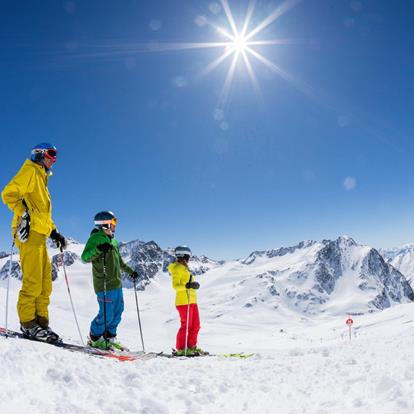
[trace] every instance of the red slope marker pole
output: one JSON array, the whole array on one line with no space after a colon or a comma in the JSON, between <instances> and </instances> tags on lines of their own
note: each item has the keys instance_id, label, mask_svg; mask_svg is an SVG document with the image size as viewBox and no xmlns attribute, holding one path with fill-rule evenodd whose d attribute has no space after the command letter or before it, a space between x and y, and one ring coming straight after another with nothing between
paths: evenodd
<instances>
[{"instance_id":1,"label":"red slope marker pole","mask_svg":"<svg viewBox=\"0 0 414 414\"><path fill-rule=\"evenodd\" d=\"M354 323L352 317L351 319L350 315L346 321L346 325L348 326L349 330L349 340L351 340L351 336L352 332L351 331L353 323Z\"/></svg>"}]
</instances>

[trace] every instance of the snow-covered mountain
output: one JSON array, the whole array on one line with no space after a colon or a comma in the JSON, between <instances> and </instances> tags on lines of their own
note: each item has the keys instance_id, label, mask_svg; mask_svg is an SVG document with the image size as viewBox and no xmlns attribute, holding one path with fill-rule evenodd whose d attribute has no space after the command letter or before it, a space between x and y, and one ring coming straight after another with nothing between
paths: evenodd
<instances>
[{"instance_id":1,"label":"snow-covered mountain","mask_svg":"<svg viewBox=\"0 0 414 414\"><path fill-rule=\"evenodd\" d=\"M300 315L358 313L388 308L394 304L414 301L414 292L403 274L385 260L376 249L358 244L350 237L342 236L336 240L304 241L295 246L261 251L255 251L246 258L227 262L211 260L205 256L193 257L190 264L192 272L196 275L205 275L201 280L202 285L207 284L214 293L205 298L217 311L218 317L223 314L223 308L232 313L252 308L264 307L273 311L298 314ZM173 259L173 249L163 249L153 241L134 241L120 243L120 252L125 262L139 273L138 289L143 290L158 275L167 275L167 266ZM81 263L80 255L84 245L74 241L63 255L63 259L66 267ZM62 262L62 254L51 245L49 251L52 259L53 271L53 280L57 279L58 269ZM21 279L20 265L15 255L12 266L12 277ZM9 261L3 258L0 273L0 279L4 279L9 271ZM126 288L132 287L132 282L125 273L123 283ZM402 256L397 252L392 260L389 256L388 261L397 260ZM407 255L414 252L407 249Z\"/></svg>"},{"instance_id":2,"label":"snow-covered mountain","mask_svg":"<svg viewBox=\"0 0 414 414\"><path fill-rule=\"evenodd\" d=\"M139 240L135 240L130 242L124 242L120 243L120 253L123 259L128 265L139 273L138 288L142 290L146 287L158 272L167 272L168 265L174 260L173 249L162 249L153 241L146 242ZM222 265L224 261L215 261L203 255L198 257L194 256L191 261L190 268L193 274L197 275L201 275L213 268ZM68 248L63 254L65 266L69 267L77 262L81 263L80 253L83 249L83 245L75 240L68 238L69 243ZM52 241L49 238L47 243L52 264L52 279L55 280L58 276L58 268L62 262L62 255L56 248ZM21 280L22 276L17 254L13 256L12 273L12 277ZM7 277L9 270L9 261L6 261L0 269L0 280ZM125 273L123 279L125 287L132 287L132 282ZM5 253L3 259L10 255Z\"/></svg>"},{"instance_id":3,"label":"snow-covered mountain","mask_svg":"<svg viewBox=\"0 0 414 414\"><path fill-rule=\"evenodd\" d=\"M214 296L214 303L232 303L235 309L259 307L273 308L281 312L298 312L302 314L331 313L335 314L352 313L360 313L387 308L394 304L414 301L414 292L405 278L399 271L385 261L378 251L370 247L357 244L351 237L341 237L334 241L324 240L320 242L306 241L292 247L253 252L245 259L225 264L221 270L226 279L231 282L231 289L222 289L221 284Z\"/></svg>"},{"instance_id":4,"label":"snow-covered mountain","mask_svg":"<svg viewBox=\"0 0 414 414\"><path fill-rule=\"evenodd\" d=\"M171 248L164 250L153 241L147 242L137 240L126 243L120 243L120 253L126 263L140 274L139 284L139 288L143 289L158 272L167 272L168 265L174 260L173 251ZM194 256L191 261L190 268L194 275L201 275L214 268L225 263L221 261L215 261L204 256ZM123 276L125 286L131 286L132 283L125 273Z\"/></svg>"},{"instance_id":5,"label":"snow-covered mountain","mask_svg":"<svg viewBox=\"0 0 414 414\"><path fill-rule=\"evenodd\" d=\"M379 249L380 252L388 263L389 263L397 269L403 274L404 274L411 284L414 289L414 244L407 244L400 247L391 249Z\"/></svg>"}]
</instances>

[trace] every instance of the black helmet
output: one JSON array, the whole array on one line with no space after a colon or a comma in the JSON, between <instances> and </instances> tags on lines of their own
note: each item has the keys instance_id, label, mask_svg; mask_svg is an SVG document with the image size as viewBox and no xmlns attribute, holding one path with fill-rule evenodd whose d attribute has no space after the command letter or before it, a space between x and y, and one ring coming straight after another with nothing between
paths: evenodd
<instances>
[{"instance_id":1,"label":"black helmet","mask_svg":"<svg viewBox=\"0 0 414 414\"><path fill-rule=\"evenodd\" d=\"M115 227L117 223L117 219L115 215L110 211L103 211L98 213L97 213L94 218L94 223L97 228L104 228L109 229L111 224Z\"/></svg>"},{"instance_id":2,"label":"black helmet","mask_svg":"<svg viewBox=\"0 0 414 414\"><path fill-rule=\"evenodd\" d=\"M190 258L192 257L192 253L190 248L187 246L179 246L175 248L174 253L176 258L183 258L187 256Z\"/></svg>"}]
</instances>

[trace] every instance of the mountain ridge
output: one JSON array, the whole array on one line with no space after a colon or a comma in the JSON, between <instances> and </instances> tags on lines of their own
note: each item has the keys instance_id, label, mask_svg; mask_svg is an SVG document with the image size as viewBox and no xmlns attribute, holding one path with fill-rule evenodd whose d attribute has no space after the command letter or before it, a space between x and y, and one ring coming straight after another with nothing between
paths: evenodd
<instances>
[{"instance_id":1,"label":"mountain ridge","mask_svg":"<svg viewBox=\"0 0 414 414\"><path fill-rule=\"evenodd\" d=\"M231 261L217 261L202 255L193 257L190 263L190 269L203 283L215 278L214 274L221 275L218 282L227 281L227 285L223 288L226 293L232 285L232 301L237 303L236 308L241 309L251 308L264 303L276 309L285 308L297 312L309 315L328 312L351 312L361 313L384 309L398 303L414 302L414 293L406 277L374 248L356 243L354 239L348 236L341 236L334 240L304 240L293 246L254 251L245 258ZM137 288L142 291L159 275L167 274L168 266L174 259L173 248L162 249L155 241L134 240L119 243L120 252L125 262L139 273ZM53 271L53 281L57 278L62 257L67 268L80 261L80 255L83 245L77 242L70 245L63 254L49 245ZM3 258L0 273L0 279L6 278L9 271L9 260ZM12 277L21 279L21 269L16 257L12 265ZM133 284L128 275L123 274L123 287L131 288ZM229 299L224 295L222 299L224 303L228 303ZM238 281L231 285L231 280Z\"/></svg>"}]
</instances>

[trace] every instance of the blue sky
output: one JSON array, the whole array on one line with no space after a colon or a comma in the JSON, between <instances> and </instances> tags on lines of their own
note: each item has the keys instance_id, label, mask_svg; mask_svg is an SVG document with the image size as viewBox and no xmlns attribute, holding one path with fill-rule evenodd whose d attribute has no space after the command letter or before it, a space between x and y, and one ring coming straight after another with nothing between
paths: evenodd
<instances>
[{"instance_id":1,"label":"blue sky","mask_svg":"<svg viewBox=\"0 0 414 414\"><path fill-rule=\"evenodd\" d=\"M414 182L412 109L414 104L414 1L349 0L319 0L298 2L258 34L254 40L290 39L287 44L258 45L253 48L289 74L283 78L250 54L251 63L262 94L256 93L242 59L237 66L227 101L222 105L221 96L232 57L203 77L202 71L223 53L223 48L166 50L172 43L215 42L226 40L199 16L230 31L221 1L57 1L1 1L0 6L0 132L3 157L0 166L1 188L11 179L30 152L32 145L47 140L58 146L59 156L49 186L53 199L55 221L63 234L85 241L91 229L95 212L110 208L119 217L118 240L154 240L163 247L186 243L196 252L219 258L243 257L253 250L294 244L300 240L333 238L346 233L360 242L379 247L388 247L414 241ZM284 2L258 0L248 29L253 29ZM2 250L9 249L11 212L2 204L0 233ZM249 1L228 1L239 29Z\"/></svg>"}]
</instances>

